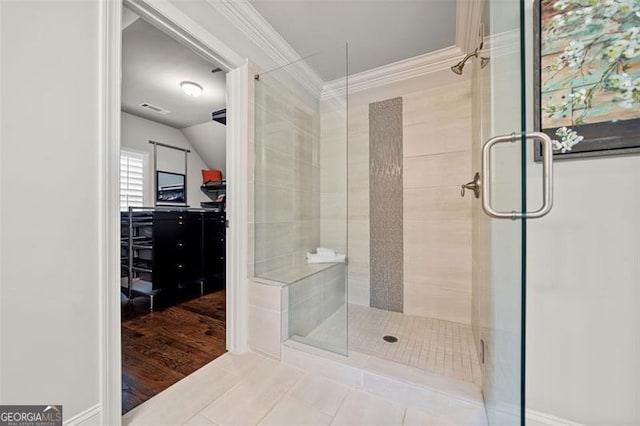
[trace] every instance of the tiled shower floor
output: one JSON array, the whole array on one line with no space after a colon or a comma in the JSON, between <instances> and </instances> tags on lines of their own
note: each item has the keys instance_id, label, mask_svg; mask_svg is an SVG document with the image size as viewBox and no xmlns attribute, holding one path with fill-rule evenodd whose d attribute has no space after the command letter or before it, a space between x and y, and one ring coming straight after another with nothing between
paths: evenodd
<instances>
[{"instance_id":1,"label":"tiled shower floor","mask_svg":"<svg viewBox=\"0 0 640 426\"><path fill-rule=\"evenodd\" d=\"M353 304L349 304L348 320L349 338L349 350L395 362L430 372L481 385L481 372L471 328L469 325L449 321L402 314ZM344 329L344 311L339 311L306 337L311 341L329 343L336 338L340 331ZM397 343L389 343L382 340L384 335L391 335L399 338Z\"/></svg>"}]
</instances>

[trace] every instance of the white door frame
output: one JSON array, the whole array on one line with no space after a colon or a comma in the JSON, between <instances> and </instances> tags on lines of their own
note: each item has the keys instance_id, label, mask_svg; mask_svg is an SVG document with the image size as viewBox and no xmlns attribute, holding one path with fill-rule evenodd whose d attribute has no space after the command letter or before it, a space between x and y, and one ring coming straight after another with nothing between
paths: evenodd
<instances>
[{"instance_id":1,"label":"white door frame","mask_svg":"<svg viewBox=\"0 0 640 426\"><path fill-rule=\"evenodd\" d=\"M99 334L100 356L100 385L101 424L120 425L121 419L120 266L119 169L121 100L121 22L123 2L153 25L187 46L206 59L220 63L227 73L227 176L229 183L227 189L227 215L230 225L227 230L227 308L226 339L228 351L238 353L247 351L247 244L248 144L249 90L248 62L170 3L154 0L114 0L100 2L100 107L100 177L99 182L100 294L100 327Z\"/></svg>"}]
</instances>

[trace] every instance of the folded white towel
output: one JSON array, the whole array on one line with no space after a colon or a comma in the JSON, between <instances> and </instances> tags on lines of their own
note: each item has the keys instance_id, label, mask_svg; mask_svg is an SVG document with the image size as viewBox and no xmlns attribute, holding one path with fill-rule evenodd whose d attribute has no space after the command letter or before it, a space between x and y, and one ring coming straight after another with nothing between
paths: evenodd
<instances>
[{"instance_id":1,"label":"folded white towel","mask_svg":"<svg viewBox=\"0 0 640 426\"><path fill-rule=\"evenodd\" d=\"M335 256L326 256L317 254L307 253L307 263L310 264L336 263L346 263L346 255L337 253Z\"/></svg>"},{"instance_id":2,"label":"folded white towel","mask_svg":"<svg viewBox=\"0 0 640 426\"><path fill-rule=\"evenodd\" d=\"M325 256L336 256L336 254L335 250L327 248L318 247L316 250L316 254L318 255Z\"/></svg>"}]
</instances>

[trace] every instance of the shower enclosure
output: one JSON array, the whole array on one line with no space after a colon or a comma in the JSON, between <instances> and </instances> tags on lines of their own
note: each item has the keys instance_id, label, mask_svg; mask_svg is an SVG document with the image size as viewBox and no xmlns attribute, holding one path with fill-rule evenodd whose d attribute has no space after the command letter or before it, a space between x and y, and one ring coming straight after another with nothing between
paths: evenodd
<instances>
[{"instance_id":1,"label":"shower enclosure","mask_svg":"<svg viewBox=\"0 0 640 426\"><path fill-rule=\"evenodd\" d=\"M347 356L347 264L338 258L347 253L347 99L346 80L347 48L343 47L312 55L292 64L255 76L255 183L254 187L255 221L254 277L287 287L288 300L285 307L288 317L286 334L290 339ZM322 69L323 63L342 64L340 75L329 75L335 89L322 91L322 79L311 69ZM330 255L311 258L319 248L327 249ZM300 84L300 75L307 76L306 85Z\"/></svg>"},{"instance_id":2,"label":"shower enclosure","mask_svg":"<svg viewBox=\"0 0 640 426\"><path fill-rule=\"evenodd\" d=\"M402 297L389 290L388 297L397 301L381 309L374 297L373 277L364 297L348 297L348 288L357 288L349 272L350 260L367 251L367 276L382 265L375 260L385 259L385 271L378 271L377 293L389 278L403 283L402 272L407 263L394 257L397 250L403 251L402 240L391 249L389 244L352 247L348 247L353 202L349 200L362 173L368 174L368 185L384 186L402 171L403 98L390 96L364 106L362 117L348 107L347 48L313 55L279 69L259 74L255 79L255 227L254 276L263 282L287 288L284 338L346 356L362 352L415 368L418 375L422 370L481 385L489 424L524 424L524 370L526 219L544 214L549 206L527 214L525 165L532 150L531 141L541 136L528 134L525 105L526 92L523 2L484 1L482 23L483 32L474 61L455 66L455 74L471 73L471 167L468 178L479 172L478 198L471 203L472 287L470 324L403 314ZM355 150L348 136L358 120L365 122L367 169L355 169L347 155ZM308 263L306 258L320 247L348 255L346 262ZM385 201L371 192L366 196L367 215L373 222L363 232L377 232L374 212ZM379 174L380 163L397 154L390 140L396 137L391 127L400 126L400 161ZM324 70L325 63L344 63L342 75L318 76L319 83L309 79L310 70ZM404 341L388 344L377 332L403 333ZM386 191L394 206L403 201L396 188ZM545 186L546 202L551 201L550 180ZM396 218L402 234L402 208ZM545 163L546 176L551 174L549 163ZM372 254L379 249L382 257Z\"/></svg>"}]
</instances>

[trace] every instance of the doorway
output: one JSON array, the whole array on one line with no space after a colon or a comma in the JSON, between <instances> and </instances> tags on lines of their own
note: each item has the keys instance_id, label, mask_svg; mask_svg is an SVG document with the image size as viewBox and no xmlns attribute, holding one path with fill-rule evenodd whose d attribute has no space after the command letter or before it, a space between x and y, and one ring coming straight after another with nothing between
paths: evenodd
<instances>
[{"instance_id":1,"label":"doorway","mask_svg":"<svg viewBox=\"0 0 640 426\"><path fill-rule=\"evenodd\" d=\"M155 27L127 6L122 12L122 65L120 183L121 247L121 280L122 414L127 412L226 352L226 235L225 227L226 173L226 76L219 63L206 60Z\"/></svg>"},{"instance_id":2,"label":"doorway","mask_svg":"<svg viewBox=\"0 0 640 426\"><path fill-rule=\"evenodd\" d=\"M229 91L226 96L228 120L225 133L230 149L226 154L227 162L227 174L230 184L227 198L232 203L226 212L227 223L241 223L246 220L246 185L248 102L248 68L247 61L190 19L167 5L125 1L105 2L101 4L101 13L104 30L102 34L102 67L101 90L103 94L103 114L101 130L102 155L105 163L101 185L102 225L101 237L104 256L102 272L102 298L100 344L102 349L101 366L101 394L102 422L106 424L120 424L122 408L121 351L121 326L122 290L117 283L121 282L121 242L119 237L121 226L118 208L120 204L119 189L120 180L121 64L122 10L124 5L154 26L197 53L201 57L218 64L226 76ZM226 291L226 350L234 353L246 351L246 321L243 321L246 301L246 283L237 279L246 275L246 252L242 249L246 244L247 232L240 226L226 226L226 252L232 254L225 256L227 286Z\"/></svg>"}]
</instances>

